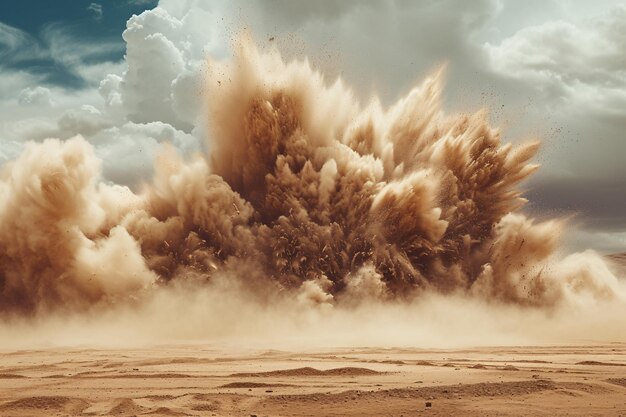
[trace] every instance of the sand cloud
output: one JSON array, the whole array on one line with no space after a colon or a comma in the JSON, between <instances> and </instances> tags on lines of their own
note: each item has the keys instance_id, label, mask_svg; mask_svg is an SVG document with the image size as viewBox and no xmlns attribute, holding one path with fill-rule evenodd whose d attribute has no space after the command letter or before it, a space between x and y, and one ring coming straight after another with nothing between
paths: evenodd
<instances>
[{"instance_id":1,"label":"sand cloud","mask_svg":"<svg viewBox=\"0 0 626 417\"><path fill-rule=\"evenodd\" d=\"M151 288L175 282L203 282L216 275L229 276L262 298L276 291L309 293L303 298L330 304L353 297L410 300L425 292L472 294L479 298L529 306L552 307L581 297L602 300L622 299L620 284L598 256L587 254L561 260L556 255L563 221L536 222L517 212L525 201L515 186L538 168L530 162L539 145L533 141L516 147L501 145L498 131L488 126L484 111L471 115L446 115L441 108L441 73L436 73L386 110L376 98L363 108L340 80L329 84L305 62L284 63L276 49L261 53L246 35L236 43L233 61L211 62L206 82L209 96L210 154L184 159L170 146L163 149L156 158L154 179L138 195L127 188L99 182L101 165L90 145L80 137L29 144L22 155L3 169L0 225L2 310L35 313L58 309L78 309L143 297ZM146 125L158 131L166 125Z\"/></svg>"},{"instance_id":2,"label":"sand cloud","mask_svg":"<svg viewBox=\"0 0 626 417\"><path fill-rule=\"evenodd\" d=\"M123 36L127 44L126 62L100 82L98 94L63 96L50 108L45 91L18 86L30 112L45 107L52 113L46 121L5 124L1 130L12 145L0 151L7 161L0 174L0 314L7 323L27 323L24 328L7 326L4 332L27 328L50 315L61 324L73 319L82 326L114 326L131 321L126 330L159 340L167 332L169 337L259 337L278 323L284 332L308 340L321 337L353 343L380 338L382 322L394 321L393 332L420 329L402 342L413 343L420 337L440 344L441 336L433 335L451 313L458 325L481 321L487 324L472 337L450 343L473 343L518 321L528 337L546 341L546 334L573 337L581 320L589 333L606 341L623 323L624 288L614 271L596 252L563 255L561 238L566 219L537 220L525 214L520 184L539 168L533 161L540 146L536 140L507 144L482 110L470 114L445 110L444 71L435 71L395 100L374 96L364 102L342 79L324 75L307 61L284 59L270 41L255 44L248 34L234 38L232 57L213 44L221 35L209 31L196 43L189 38L203 27L203 21L220 15L209 7L190 7L166 3L131 19ZM482 49L475 43L457 52L474 63L488 53L515 82L538 75L514 59L522 32L499 45ZM491 14L488 1L461 24L474 33ZM337 11L337 23L350 13L374 17L373 5L347 4ZM446 21L458 29L460 24L437 7L417 8L438 22ZM524 335L504 333L490 342L521 340ZM314 6L307 21L323 22ZM458 42L460 29L439 42ZM500 322L492 317L502 312L509 315ZM539 77L536 85L553 81Z\"/></svg>"}]
</instances>

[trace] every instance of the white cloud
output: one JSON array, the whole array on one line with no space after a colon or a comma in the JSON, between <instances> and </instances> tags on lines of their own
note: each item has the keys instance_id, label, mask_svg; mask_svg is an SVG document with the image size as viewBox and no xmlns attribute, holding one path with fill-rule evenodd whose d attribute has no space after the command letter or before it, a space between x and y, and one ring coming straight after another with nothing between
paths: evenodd
<instances>
[{"instance_id":1,"label":"white cloud","mask_svg":"<svg viewBox=\"0 0 626 417\"><path fill-rule=\"evenodd\" d=\"M97 153L103 160L105 178L120 183L131 185L151 176L155 153L163 143L171 143L185 155L200 150L201 137L206 130L198 117L202 112L202 70L206 58L204 46L190 40L189 22L195 21L193 30L201 31L201 24L190 17L174 18L165 9L157 8L130 18L123 36L127 44L126 59L121 63L106 62L88 65L84 62L115 52L118 46L108 43L91 45L73 37L65 28L54 24L47 25L42 32L43 43L48 45L47 56L98 88L74 91L40 85L41 81L27 74L16 72L13 80L7 79L8 73L0 78L0 89L10 93L0 99L0 110L8 110L0 115L0 140L8 144L0 154L0 163L16 156L25 140L41 140L48 137L67 138L80 134L93 144ZM22 33L18 31L10 45L20 45ZM16 111L15 105L18 101L22 106Z\"/></svg>"},{"instance_id":2,"label":"white cloud","mask_svg":"<svg viewBox=\"0 0 626 417\"><path fill-rule=\"evenodd\" d=\"M103 62L84 64L80 64L74 67L74 73L81 78L91 87L97 87L104 78L111 74L121 74L125 67L124 61L117 62L103 61Z\"/></svg>"},{"instance_id":3,"label":"white cloud","mask_svg":"<svg viewBox=\"0 0 626 417\"><path fill-rule=\"evenodd\" d=\"M119 117L123 117L123 104L120 84L122 81L122 77L116 74L107 74L101 81L98 89L99 93L104 99L104 105L108 113Z\"/></svg>"},{"instance_id":4,"label":"white cloud","mask_svg":"<svg viewBox=\"0 0 626 417\"><path fill-rule=\"evenodd\" d=\"M126 60L128 67L124 74L120 83L122 103L130 119L139 122L145 122L159 120L178 124L179 122L173 113L172 108L171 86L178 75L184 72L186 64L184 54L176 40L167 36L179 36L182 29L182 23L169 15L163 10L158 8L153 11L132 17L123 36L127 44L127 51Z\"/></svg>"},{"instance_id":5,"label":"white cloud","mask_svg":"<svg viewBox=\"0 0 626 417\"><path fill-rule=\"evenodd\" d=\"M129 120L139 123L158 121L168 123L189 133L198 122L197 118L203 113L202 99L201 95L203 78L201 74L207 58L206 52L211 49L210 43L203 43L207 35L198 37L194 35L201 31L201 23L196 20L199 14L201 18L206 12L190 13L180 19L173 16L160 6L129 19L123 37L127 44L126 57L126 68L121 76L108 74L100 84L100 92L104 97L107 108L114 114L123 114Z\"/></svg>"},{"instance_id":6,"label":"white cloud","mask_svg":"<svg viewBox=\"0 0 626 417\"><path fill-rule=\"evenodd\" d=\"M72 34L66 27L59 23L51 23L44 25L40 33L40 41L30 34L22 30L0 22L0 66L20 64L25 61L37 59L42 60L51 60L71 74L83 79L88 83L99 82L105 73L104 67L111 71L115 63L101 61L112 54L119 53L123 47L116 41L106 41L95 43L88 43Z\"/></svg>"},{"instance_id":7,"label":"white cloud","mask_svg":"<svg viewBox=\"0 0 626 417\"><path fill-rule=\"evenodd\" d=\"M620 5L601 15L578 22L562 21L550 21L540 25L524 28L495 45L487 43L485 47L489 57L491 68L501 76L525 81L530 86L543 92L548 100L554 105L578 106L577 111L590 111L608 114L622 114L626 108L626 70L624 60L626 53L626 6Z\"/></svg>"},{"instance_id":8,"label":"white cloud","mask_svg":"<svg viewBox=\"0 0 626 417\"><path fill-rule=\"evenodd\" d=\"M51 92L49 88L44 87L40 86L30 87L25 88L19 93L18 100L19 104L24 106L33 105L52 106L53 102L51 96Z\"/></svg>"},{"instance_id":9,"label":"white cloud","mask_svg":"<svg viewBox=\"0 0 626 417\"><path fill-rule=\"evenodd\" d=\"M113 126L99 131L90 138L90 142L95 145L96 153L103 161L104 176L115 183L132 185L143 179L150 178L153 172L153 167L156 154L164 143L170 143L183 154L189 155L190 153L199 151L199 144L197 139L191 135L176 129L168 124L160 122L154 122L143 124L128 122L120 126Z\"/></svg>"},{"instance_id":10,"label":"white cloud","mask_svg":"<svg viewBox=\"0 0 626 417\"><path fill-rule=\"evenodd\" d=\"M2 142L2 147L0 147L0 168L3 163L16 159L21 153L23 149L23 142L16 141L12 140L4 140L0 139Z\"/></svg>"},{"instance_id":11,"label":"white cloud","mask_svg":"<svg viewBox=\"0 0 626 417\"><path fill-rule=\"evenodd\" d=\"M41 86L42 80L23 72L5 71L0 78L0 141L14 141L39 140L45 137L58 135L58 122L67 112L80 110L81 106L88 105L99 108L101 99L97 92L91 89L87 89L75 91L51 86Z\"/></svg>"},{"instance_id":12,"label":"white cloud","mask_svg":"<svg viewBox=\"0 0 626 417\"><path fill-rule=\"evenodd\" d=\"M84 79L81 75L90 73L89 67L94 67L110 66L111 64L102 64L106 59L113 54L117 54L123 50L123 45L116 41L87 42L77 37L66 27L59 23L52 23L44 26L41 32L41 37L43 42L47 47L48 58L53 61L78 77L82 78L89 83L98 83L101 79ZM101 77L103 73L98 73L98 71L92 71L94 75ZM87 62L99 62L94 64Z\"/></svg>"},{"instance_id":13,"label":"white cloud","mask_svg":"<svg viewBox=\"0 0 626 417\"><path fill-rule=\"evenodd\" d=\"M91 105L83 105L78 108L69 110L64 113L58 121L58 133L49 135L54 137L68 138L77 134L87 137L91 136L105 128L109 127L111 124L99 109Z\"/></svg>"},{"instance_id":14,"label":"white cloud","mask_svg":"<svg viewBox=\"0 0 626 417\"><path fill-rule=\"evenodd\" d=\"M102 20L103 16L103 8L101 4L92 2L87 8L87 10L91 12L93 15L95 20L99 22Z\"/></svg>"},{"instance_id":15,"label":"white cloud","mask_svg":"<svg viewBox=\"0 0 626 417\"><path fill-rule=\"evenodd\" d=\"M39 58L45 55L45 51L42 50L34 37L24 31L4 23L0 22L0 64L4 61L10 60L13 62L18 62L29 59Z\"/></svg>"}]
</instances>

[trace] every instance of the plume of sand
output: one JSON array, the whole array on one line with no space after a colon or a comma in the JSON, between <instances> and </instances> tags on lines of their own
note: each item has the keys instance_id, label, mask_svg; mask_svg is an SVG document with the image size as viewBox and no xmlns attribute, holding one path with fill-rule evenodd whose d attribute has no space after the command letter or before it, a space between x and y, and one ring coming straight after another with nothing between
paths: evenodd
<instances>
[{"instance_id":1,"label":"plume of sand","mask_svg":"<svg viewBox=\"0 0 626 417\"><path fill-rule=\"evenodd\" d=\"M52 139L28 146L23 155L3 168L0 178L0 312L25 314L61 309L78 310L127 302L186 285L211 288L212 279L231 280L264 305L283 299L298 299L300 308L356 306L369 302L401 303L423 296L425 292L466 295L507 304L552 307L578 299L623 299L621 285L600 258L591 254L573 255L560 261L556 255L563 221L537 222L518 212L525 201L516 186L538 168L530 162L539 147L535 141L515 147L501 144L499 132L489 126L484 110L472 115L446 115L441 106L442 73L432 75L387 110L375 98L363 108L339 79L330 85L305 61L284 63L276 49L262 54L245 36L238 42L232 61L212 63L208 80L211 153L184 160L167 146L156 160L154 179L136 195L127 188L100 183L99 163L90 145L79 137L63 142Z\"/></svg>"}]
</instances>

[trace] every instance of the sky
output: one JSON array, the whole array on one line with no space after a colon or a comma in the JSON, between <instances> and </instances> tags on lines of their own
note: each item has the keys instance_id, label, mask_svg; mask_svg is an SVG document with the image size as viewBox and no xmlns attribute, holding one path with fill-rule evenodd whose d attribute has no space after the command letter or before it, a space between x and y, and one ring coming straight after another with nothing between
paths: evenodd
<instances>
[{"instance_id":1,"label":"sky","mask_svg":"<svg viewBox=\"0 0 626 417\"><path fill-rule=\"evenodd\" d=\"M431 72L445 65L447 84L444 100L448 111L471 112L487 106L492 124L501 127L504 140L513 143L537 137L544 142L537 161L543 168L524 186L529 203L525 210L536 216L573 216L567 244L573 249L593 248L603 253L626 252L626 95L626 5L623 1L551 0L507 1L503 0L341 1L268 0L250 1L170 0L153 1L143 0L24 0L0 3L0 165L18 156L25 143L51 137L66 139L81 133L93 145L102 160L104 180L137 187L151 175L154 155L162 142L172 143L185 155L205 148L207 131L203 115L202 81L208 58L227 59L233 41L241 31L249 31L263 48L277 47L288 59L305 57L331 81L340 76L364 103L375 93L388 105Z\"/></svg>"}]
</instances>

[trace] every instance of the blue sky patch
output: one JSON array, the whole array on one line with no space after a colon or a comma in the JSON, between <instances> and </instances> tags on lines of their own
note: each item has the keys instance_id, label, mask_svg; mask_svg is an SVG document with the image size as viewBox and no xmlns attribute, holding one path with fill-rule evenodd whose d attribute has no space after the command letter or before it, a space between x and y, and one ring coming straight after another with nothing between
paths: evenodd
<instances>
[{"instance_id":1,"label":"blue sky patch","mask_svg":"<svg viewBox=\"0 0 626 417\"><path fill-rule=\"evenodd\" d=\"M86 81L74 70L77 64L91 65L106 62L117 62L123 59L125 47L121 34L125 28L127 20L134 14L139 14L156 6L158 0L116 0L110 1L74 0L27 0L0 3L0 70L4 69L24 71L40 77L42 84L77 89L86 87Z\"/></svg>"}]
</instances>

